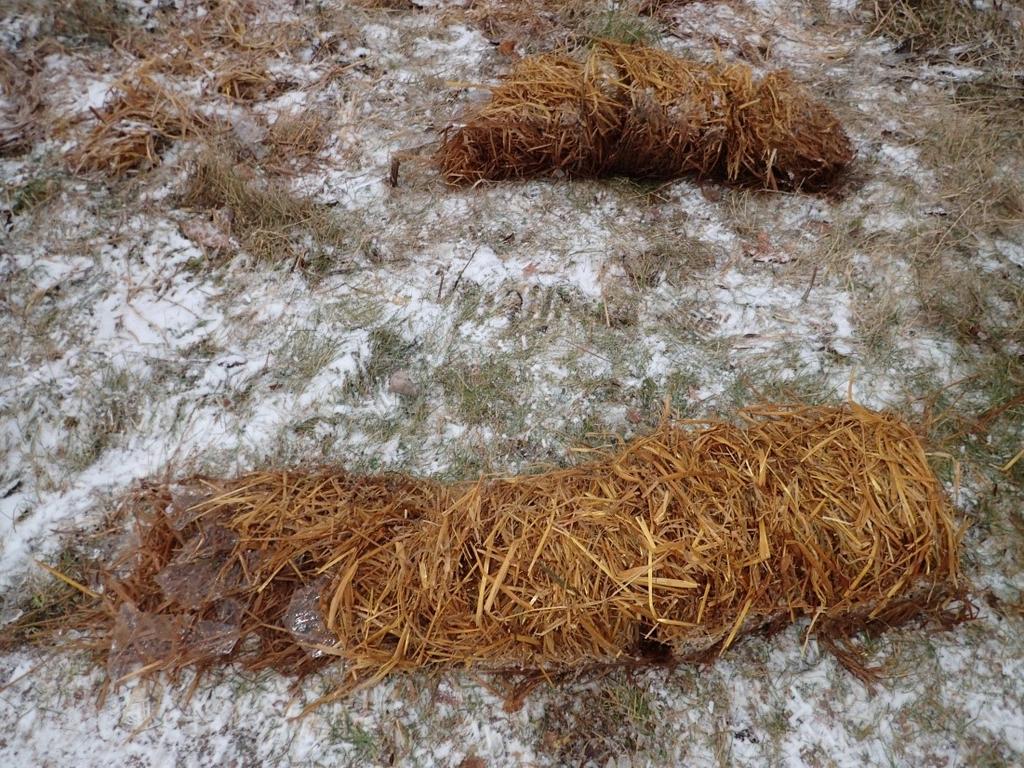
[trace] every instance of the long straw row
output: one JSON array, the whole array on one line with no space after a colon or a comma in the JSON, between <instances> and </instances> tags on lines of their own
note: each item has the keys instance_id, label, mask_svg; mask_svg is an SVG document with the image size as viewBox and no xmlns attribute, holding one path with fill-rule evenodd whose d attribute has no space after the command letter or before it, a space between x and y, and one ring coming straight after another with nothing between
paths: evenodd
<instances>
[{"instance_id":1,"label":"long straw row","mask_svg":"<svg viewBox=\"0 0 1024 768\"><path fill-rule=\"evenodd\" d=\"M939 615L962 591L957 548L962 533L914 432L895 417L854 406L761 409L742 412L743 423L699 422L670 425L574 468L448 486L399 475L364 477L333 470L256 472L228 481L203 480L150 490L140 498L136 541L104 572L100 633L112 677L234 660L301 673L332 659L342 659L353 683L379 680L391 671L457 663L560 671L588 663L664 657L695 658L724 651L745 633L810 617L811 630L830 644L860 629L881 627L923 614Z\"/></svg>"},{"instance_id":2,"label":"long straw row","mask_svg":"<svg viewBox=\"0 0 1024 768\"><path fill-rule=\"evenodd\" d=\"M852 146L832 112L809 97L785 71L772 72L756 82L751 69L743 64L706 65L651 48L604 42L595 46L584 59L572 54L546 54L524 58L492 92L491 101L442 143L437 159L447 182L454 184L561 174L576 178L618 174L642 178L673 178L686 175L778 188L822 188L830 185L853 158Z\"/></svg>"}]
</instances>

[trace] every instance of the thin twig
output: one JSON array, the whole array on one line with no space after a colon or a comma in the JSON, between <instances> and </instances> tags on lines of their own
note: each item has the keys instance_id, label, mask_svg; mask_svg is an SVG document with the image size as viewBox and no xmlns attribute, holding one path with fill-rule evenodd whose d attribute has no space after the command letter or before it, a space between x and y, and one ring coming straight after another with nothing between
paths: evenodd
<instances>
[{"instance_id":1,"label":"thin twig","mask_svg":"<svg viewBox=\"0 0 1024 768\"><path fill-rule=\"evenodd\" d=\"M808 285L805 291L802 296L801 300L801 304L806 302L813 287L815 283L816 276L818 271L818 266L819 265L815 264L812 270L812 274Z\"/></svg>"},{"instance_id":2,"label":"thin twig","mask_svg":"<svg viewBox=\"0 0 1024 768\"><path fill-rule=\"evenodd\" d=\"M458 286L464 273L474 258L479 249L479 246L474 249L471 255L467 260L458 274L456 279L451 288L448 295L451 298Z\"/></svg>"}]
</instances>

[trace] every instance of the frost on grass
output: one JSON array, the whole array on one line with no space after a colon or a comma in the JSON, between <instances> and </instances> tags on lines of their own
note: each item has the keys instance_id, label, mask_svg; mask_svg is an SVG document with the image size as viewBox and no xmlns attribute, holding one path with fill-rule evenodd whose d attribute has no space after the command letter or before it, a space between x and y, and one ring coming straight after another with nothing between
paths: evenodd
<instances>
[{"instance_id":1,"label":"frost on grass","mask_svg":"<svg viewBox=\"0 0 1024 768\"><path fill-rule=\"evenodd\" d=\"M194 763L457 764L470 755L495 765L630 760L637 764L738 765L1007 765L1023 759L1020 473L1024 330L1024 213L1015 48L1000 24L1020 9L934 2L951 13L917 32L909 28L917 7L896 3L898 27L849 2L663 3L650 15L630 16L632 5L578 2L541 18L543 41L510 3L237 3L171 8L159 3L78 2L59 18L47 4L19 0L0 11L0 284L0 534L1 617L45 609L54 590L30 560L68 561L94 545L80 533L114 526L119 495L143 478L297 463L340 463L359 471L399 470L451 479L574 461L571 448L649 430L668 406L687 416L726 414L758 400L859 401L922 421L934 448L933 464L971 524L964 560L981 608L979 620L951 634L904 629L868 646L895 674L873 697L793 631L747 643L720 665L541 685L516 712L505 712L503 682L458 674L399 677L296 722L286 718L329 688L329 680L291 691L285 679L231 673L204 681L185 705L188 680L152 686L131 682L94 707L100 678L90 659L32 648L6 651L0 664L0 752L11 764L174 762ZM834 198L744 192L691 183L529 182L447 191L427 159L445 126L472 112L518 55L557 40L585 41L597 32L628 35L702 61L743 61L759 72L786 66L823 98L848 130L857 154L848 185ZM72 162L105 117L120 116L101 138L134 137L146 160L114 174ZM195 187L197 163L227 145L228 185ZM124 104L125 87L144 75L165 101ZM155 131L167 112L192 118L187 130Z\"/></svg>"}]
</instances>

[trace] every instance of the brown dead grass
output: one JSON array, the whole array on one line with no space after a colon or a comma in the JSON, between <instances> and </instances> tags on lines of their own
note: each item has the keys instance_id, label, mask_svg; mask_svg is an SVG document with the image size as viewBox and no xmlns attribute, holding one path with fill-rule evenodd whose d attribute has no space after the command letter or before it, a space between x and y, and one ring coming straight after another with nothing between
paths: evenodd
<instances>
[{"instance_id":1,"label":"brown dead grass","mask_svg":"<svg viewBox=\"0 0 1024 768\"><path fill-rule=\"evenodd\" d=\"M199 479L175 487L155 486L133 498L136 543L97 573L103 596L74 621L106 652L111 678L234 661L302 673L336 658L347 664L348 681L338 694L396 671L440 664L531 667L553 672L589 663L618 663L632 659L711 658L748 632L809 617L811 631L855 671L868 674L844 640L858 630L883 628L921 615L939 617L964 590L957 553L963 526L955 519L915 433L896 417L851 407L768 407L743 412L743 426L711 421L670 425L574 468L449 486L399 475L363 477L332 470L258 472L227 481Z\"/></svg>"},{"instance_id":2,"label":"brown dead grass","mask_svg":"<svg viewBox=\"0 0 1024 768\"><path fill-rule=\"evenodd\" d=\"M412 11L418 9L415 3L410 0L354 0L352 4L360 8L377 10L398 11Z\"/></svg>"},{"instance_id":3,"label":"brown dead grass","mask_svg":"<svg viewBox=\"0 0 1024 768\"><path fill-rule=\"evenodd\" d=\"M903 246L917 273L916 287L923 321L946 329L968 349L978 345L1015 358L1024 338L1024 289L1012 273L1015 267L1007 262L1005 268L979 267L977 255L991 250L997 241L1016 242L1024 235L1024 134L1020 129L1020 109L1001 91L987 99L945 104L925 118L920 128L924 136L919 146L921 159L937 178L941 195L938 202L942 215L930 217L913 235L913 241Z\"/></svg>"},{"instance_id":4,"label":"brown dead grass","mask_svg":"<svg viewBox=\"0 0 1024 768\"><path fill-rule=\"evenodd\" d=\"M3 103L0 107L0 157L19 154L28 150L43 133L44 127L35 116L42 103L34 79L25 64L9 53L0 50L0 92L3 96Z\"/></svg>"},{"instance_id":5,"label":"brown dead grass","mask_svg":"<svg viewBox=\"0 0 1024 768\"><path fill-rule=\"evenodd\" d=\"M550 51L604 39L630 44L651 42L657 35L657 26L651 17L657 17L675 6L684 4L687 0L628 0L611 4L597 0L474 0L463 13L467 20L478 27L483 35L495 43L504 43L508 52L518 48L526 52Z\"/></svg>"},{"instance_id":6,"label":"brown dead grass","mask_svg":"<svg viewBox=\"0 0 1024 768\"><path fill-rule=\"evenodd\" d=\"M245 93L267 87L273 82L260 63L268 59L296 49L308 42L298 22L269 22L260 18L260 6L252 2L229 0L215 5L203 16L178 27L169 27L150 41L149 49L139 54L153 70L182 77L203 76L210 72L215 72L214 90L236 98L243 98Z\"/></svg>"},{"instance_id":7,"label":"brown dead grass","mask_svg":"<svg viewBox=\"0 0 1024 768\"><path fill-rule=\"evenodd\" d=\"M480 29L483 35L494 42L513 41L530 49L535 45L550 47L560 47L568 44L572 37L572 20L583 13L587 4L581 1L556 3L549 0L523 0L519 2L508 2L504 0L476 0L466 11L467 18Z\"/></svg>"},{"instance_id":8,"label":"brown dead grass","mask_svg":"<svg viewBox=\"0 0 1024 768\"><path fill-rule=\"evenodd\" d=\"M209 127L209 122L193 109L191 102L140 69L119 83L112 89L116 95L109 106L94 112L97 123L84 139L69 155L69 162L74 172L99 171L115 176L158 164L162 152L171 142L197 136Z\"/></svg>"},{"instance_id":9,"label":"brown dead grass","mask_svg":"<svg viewBox=\"0 0 1024 768\"><path fill-rule=\"evenodd\" d=\"M214 145L205 149L194 163L183 201L187 205L207 210L222 211L230 222L231 232L251 255L259 261L289 262L302 266L321 261L326 253L343 246L348 241L348 232L330 209L311 200L294 194L280 182L259 177L255 172L237 163L235 154L230 146Z\"/></svg>"},{"instance_id":10,"label":"brown dead grass","mask_svg":"<svg viewBox=\"0 0 1024 768\"><path fill-rule=\"evenodd\" d=\"M44 566L39 578L27 579L20 587L20 594L25 596L16 608L18 615L16 622L0 630L0 651L8 652L39 640L44 642L61 632L66 625L67 616L83 606L83 600L89 601L91 591L85 585L87 560L70 548L65 548L54 558L52 566ZM57 573L57 578L49 578Z\"/></svg>"},{"instance_id":11,"label":"brown dead grass","mask_svg":"<svg viewBox=\"0 0 1024 768\"><path fill-rule=\"evenodd\" d=\"M757 82L746 65L710 66L678 58L655 49L603 42L581 60L569 54L539 55L522 60L493 92L490 102L443 142L437 158L447 182L455 184L550 175L585 177L619 174L642 178L672 178L687 175L776 188L817 188L829 186L853 158L852 146L832 113L810 99L786 72L772 72Z\"/></svg>"},{"instance_id":12,"label":"brown dead grass","mask_svg":"<svg viewBox=\"0 0 1024 768\"><path fill-rule=\"evenodd\" d=\"M963 0L874 0L870 5L872 34L883 34L897 42L901 50L916 55L950 60L980 66L991 64L1018 66L1024 63L1024 33L1020 11L1009 4L996 4L994 8L983 9Z\"/></svg>"},{"instance_id":13,"label":"brown dead grass","mask_svg":"<svg viewBox=\"0 0 1024 768\"><path fill-rule=\"evenodd\" d=\"M322 150L330 135L328 115L320 109L283 111L279 114L269 128L266 141L271 150L270 159L311 160Z\"/></svg>"},{"instance_id":14,"label":"brown dead grass","mask_svg":"<svg viewBox=\"0 0 1024 768\"><path fill-rule=\"evenodd\" d=\"M215 76L214 85L218 93L234 100L245 101L252 101L260 99L273 88L273 79L269 77L263 67L255 64L241 64L234 62L224 68Z\"/></svg>"},{"instance_id":15,"label":"brown dead grass","mask_svg":"<svg viewBox=\"0 0 1024 768\"><path fill-rule=\"evenodd\" d=\"M58 35L94 44L109 46L117 45L124 37L129 36L135 31L123 6L112 0L64 0L56 5L53 21L53 31Z\"/></svg>"},{"instance_id":16,"label":"brown dead grass","mask_svg":"<svg viewBox=\"0 0 1024 768\"><path fill-rule=\"evenodd\" d=\"M290 50L303 43L301 24L290 22L268 22L261 14L261 3L254 0L229 0L217 4L213 10L184 32L185 42L192 51L204 57L210 54L252 54L257 60L285 50Z\"/></svg>"},{"instance_id":17,"label":"brown dead grass","mask_svg":"<svg viewBox=\"0 0 1024 768\"><path fill-rule=\"evenodd\" d=\"M268 74L264 66L258 61L230 60L221 67L214 79L214 86L217 92L226 97L235 101L248 102L265 100L280 94L293 85L289 82L277 79Z\"/></svg>"},{"instance_id":18,"label":"brown dead grass","mask_svg":"<svg viewBox=\"0 0 1024 768\"><path fill-rule=\"evenodd\" d=\"M207 14L147 35L142 45L135 37L121 39L121 47L131 44L131 48L118 51L129 56L131 67L112 90L114 95L107 106L93 112L97 122L68 157L74 171L103 171L114 177L156 166L164 150L174 142L201 136L207 140L230 131L218 121L204 118L193 93L196 77L209 78L208 96L229 100L241 106L272 98L296 85L293 81L270 74L265 61L305 45L317 24L334 24L335 17L316 13L311 21L260 22L260 4L240 0L217 3ZM284 116L268 139L277 169L284 169L289 159L311 157L325 140L323 114Z\"/></svg>"}]
</instances>

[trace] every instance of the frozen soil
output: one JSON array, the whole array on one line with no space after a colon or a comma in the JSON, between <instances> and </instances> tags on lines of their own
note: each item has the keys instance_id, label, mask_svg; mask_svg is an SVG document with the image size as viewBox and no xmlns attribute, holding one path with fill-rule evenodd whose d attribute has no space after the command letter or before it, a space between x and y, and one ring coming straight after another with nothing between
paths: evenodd
<instances>
[{"instance_id":1,"label":"frozen soil","mask_svg":"<svg viewBox=\"0 0 1024 768\"><path fill-rule=\"evenodd\" d=\"M399 676L297 719L299 711L332 687L330 670L305 682L228 670L204 677L186 702L191 680L131 681L100 699L104 670L89 656L34 643L0 654L0 760L6 765L579 765L1003 766L1024 762L1024 458L1024 276L1024 60L1020 40L992 32L990 13L1020 29L1020 6L930 1L938 13L968 13L917 37L894 24L902 4L881 16L845 0L665 3L655 15L636 15L637 3L107 2L15 2L0 10L0 345L0 625L14 621L49 588L35 563L82 553L85 532L120 530L118 499L141 480L307 463L458 479L573 462L573 448L642 433L670 408L684 417L723 416L762 401L859 402L899 411L920 426L952 498L971 525L963 550L979 618L948 632L910 626L863 643L891 674L871 692L793 627L770 639L749 638L711 666L623 672L538 687L516 711L507 711L505 682L475 670ZM744 60L760 71L785 67L840 116L858 151L843 188L830 196L757 192L707 183L545 180L450 190L429 162L441 132L477 104L518 53L601 35L643 40L698 59ZM119 175L82 159L96 125L142 77L186 107L193 121L182 136L154 138L139 165ZM138 116L121 127L154 131Z\"/></svg>"}]
</instances>

